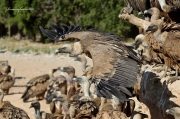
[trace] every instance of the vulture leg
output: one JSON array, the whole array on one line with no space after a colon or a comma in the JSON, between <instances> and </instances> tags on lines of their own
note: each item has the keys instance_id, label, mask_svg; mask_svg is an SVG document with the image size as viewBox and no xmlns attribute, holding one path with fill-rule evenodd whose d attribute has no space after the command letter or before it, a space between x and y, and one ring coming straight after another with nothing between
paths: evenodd
<instances>
[{"instance_id":1,"label":"vulture leg","mask_svg":"<svg viewBox=\"0 0 180 119\"><path fill-rule=\"evenodd\" d=\"M167 5L165 0L158 0L162 10L166 13L173 12L171 11L175 11L179 8L176 6L171 6Z\"/></svg>"},{"instance_id":2,"label":"vulture leg","mask_svg":"<svg viewBox=\"0 0 180 119\"><path fill-rule=\"evenodd\" d=\"M167 81L168 85L170 82L171 84L177 80L180 80L180 76L179 78L178 75L179 68L180 67L176 66L176 75L168 79Z\"/></svg>"},{"instance_id":3,"label":"vulture leg","mask_svg":"<svg viewBox=\"0 0 180 119\"><path fill-rule=\"evenodd\" d=\"M99 107L99 111L101 111L103 106L105 103L107 99L103 97L101 97L101 103Z\"/></svg>"}]
</instances>

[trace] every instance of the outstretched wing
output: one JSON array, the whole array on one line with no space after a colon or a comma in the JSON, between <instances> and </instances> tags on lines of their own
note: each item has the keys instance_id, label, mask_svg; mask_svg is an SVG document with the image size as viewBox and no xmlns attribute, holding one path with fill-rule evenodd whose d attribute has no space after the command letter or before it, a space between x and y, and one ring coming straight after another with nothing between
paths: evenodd
<instances>
[{"instance_id":1,"label":"outstretched wing","mask_svg":"<svg viewBox=\"0 0 180 119\"><path fill-rule=\"evenodd\" d=\"M134 58L136 57L134 56L133 56L132 52L128 50L125 46L120 43L116 44L111 44L107 43L107 44L104 43L92 44L88 50L90 53L92 57L93 63L93 72L92 74L93 78L93 82L95 83L98 93L99 97L112 98L112 94L117 97L123 102L128 100L126 97L131 96L131 92L127 89L129 88L133 88L134 85L137 80L137 75L139 71L139 66L137 62Z\"/></svg>"}]
</instances>

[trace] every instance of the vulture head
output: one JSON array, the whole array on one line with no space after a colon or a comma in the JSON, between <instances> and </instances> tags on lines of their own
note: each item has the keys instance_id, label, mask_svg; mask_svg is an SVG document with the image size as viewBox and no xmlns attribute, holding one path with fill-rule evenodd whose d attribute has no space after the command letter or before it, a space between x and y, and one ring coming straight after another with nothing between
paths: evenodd
<instances>
[{"instance_id":1,"label":"vulture head","mask_svg":"<svg viewBox=\"0 0 180 119\"><path fill-rule=\"evenodd\" d=\"M87 77L85 76L81 76L79 77L73 78L73 81L77 82L81 85L83 85L85 83L89 82Z\"/></svg>"},{"instance_id":2,"label":"vulture head","mask_svg":"<svg viewBox=\"0 0 180 119\"><path fill-rule=\"evenodd\" d=\"M134 45L133 45L135 49L138 49L139 45L142 44L143 41L145 36L142 34L140 34L136 36Z\"/></svg>"},{"instance_id":3,"label":"vulture head","mask_svg":"<svg viewBox=\"0 0 180 119\"><path fill-rule=\"evenodd\" d=\"M162 29L163 21L164 23L163 19L160 19L152 21L152 23L150 25L146 30L146 32L151 31L151 32L155 32L159 29L160 31Z\"/></svg>"},{"instance_id":4,"label":"vulture head","mask_svg":"<svg viewBox=\"0 0 180 119\"><path fill-rule=\"evenodd\" d=\"M65 44L61 46L60 45L60 49L59 47L55 52L55 54L60 53L70 53L69 57L70 55L70 57L74 57L80 54L82 54L83 50L82 49L81 43L78 41L75 42L66 44Z\"/></svg>"},{"instance_id":5,"label":"vulture head","mask_svg":"<svg viewBox=\"0 0 180 119\"><path fill-rule=\"evenodd\" d=\"M174 107L170 109L168 109L167 108L166 113L174 116L176 118L174 119L178 119L180 116L180 107Z\"/></svg>"},{"instance_id":6,"label":"vulture head","mask_svg":"<svg viewBox=\"0 0 180 119\"><path fill-rule=\"evenodd\" d=\"M69 74L75 74L75 70L74 67L70 66L66 66L68 67L58 67L58 70L62 71L60 72L65 72Z\"/></svg>"},{"instance_id":7,"label":"vulture head","mask_svg":"<svg viewBox=\"0 0 180 119\"><path fill-rule=\"evenodd\" d=\"M41 110L40 109L40 105L39 101L33 101L30 106L29 108L33 108L32 107L35 109Z\"/></svg>"},{"instance_id":8,"label":"vulture head","mask_svg":"<svg viewBox=\"0 0 180 119\"><path fill-rule=\"evenodd\" d=\"M72 50L73 49L72 44L65 44L63 45L55 51L55 54L62 53L70 53Z\"/></svg>"},{"instance_id":9,"label":"vulture head","mask_svg":"<svg viewBox=\"0 0 180 119\"><path fill-rule=\"evenodd\" d=\"M0 66L8 66L8 61L0 61Z\"/></svg>"}]
</instances>

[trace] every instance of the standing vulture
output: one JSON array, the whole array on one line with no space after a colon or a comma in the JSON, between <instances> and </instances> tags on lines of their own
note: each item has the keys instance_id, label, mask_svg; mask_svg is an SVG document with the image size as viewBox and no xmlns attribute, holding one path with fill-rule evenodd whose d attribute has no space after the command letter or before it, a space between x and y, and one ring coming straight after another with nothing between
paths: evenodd
<instances>
[{"instance_id":1,"label":"standing vulture","mask_svg":"<svg viewBox=\"0 0 180 119\"><path fill-rule=\"evenodd\" d=\"M47 29L43 29L40 25L40 30L48 37L53 40L67 40L70 38L75 38L79 39L82 46L82 49L84 53L88 53L87 52L91 55L93 63L92 79L92 83L94 83L96 88L97 88L99 98L100 97L104 97L110 99L111 99L113 95L117 97L121 102L128 101L128 98L132 95L130 91L133 87L137 80L137 76L139 71L139 67L138 63L140 60L134 53L134 52L126 47L120 40L120 39L111 34L106 33L95 30L79 31L83 28L80 26L76 26L76 27L72 25L69 27L65 25L61 25L61 27L52 24L49 25L57 31L52 31Z\"/></svg>"}]
</instances>

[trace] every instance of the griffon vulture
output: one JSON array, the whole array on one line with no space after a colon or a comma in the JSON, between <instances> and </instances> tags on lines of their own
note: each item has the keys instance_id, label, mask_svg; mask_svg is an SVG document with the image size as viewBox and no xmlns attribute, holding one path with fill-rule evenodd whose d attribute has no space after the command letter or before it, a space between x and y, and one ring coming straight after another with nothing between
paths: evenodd
<instances>
[{"instance_id":1,"label":"griffon vulture","mask_svg":"<svg viewBox=\"0 0 180 119\"><path fill-rule=\"evenodd\" d=\"M8 101L3 101L4 95L3 89L2 91L0 88L0 119L30 119L26 112L23 110L17 107L16 107L13 105Z\"/></svg>"},{"instance_id":2,"label":"griffon vulture","mask_svg":"<svg viewBox=\"0 0 180 119\"><path fill-rule=\"evenodd\" d=\"M48 37L53 40L67 40L70 38L75 38L79 39L84 53L88 52L91 55L93 63L92 79L92 83L94 83L96 88L97 88L98 94L99 97L112 98L112 95L118 97L121 102L128 101L128 98L132 96L131 91L130 93L129 89L132 89L137 80L137 75L139 71L139 64L138 66L139 59L134 53L134 52L126 47L121 41L122 40L118 38L114 35L103 32L98 31L96 30L92 30L80 31L82 27L80 26L73 26L73 25L69 27L65 25L61 25L61 27L51 24L52 25L49 25L57 31L46 30L41 27L40 28L41 31Z\"/></svg>"}]
</instances>

